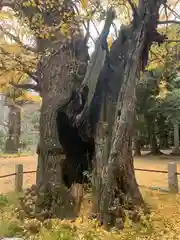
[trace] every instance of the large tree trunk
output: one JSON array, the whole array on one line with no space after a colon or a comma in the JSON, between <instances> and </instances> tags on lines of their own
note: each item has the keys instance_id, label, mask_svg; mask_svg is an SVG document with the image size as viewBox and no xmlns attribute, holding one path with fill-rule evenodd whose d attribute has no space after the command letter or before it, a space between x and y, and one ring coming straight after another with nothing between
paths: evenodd
<instances>
[{"instance_id":1,"label":"large tree trunk","mask_svg":"<svg viewBox=\"0 0 180 240\"><path fill-rule=\"evenodd\" d=\"M79 26L79 22L74 14L74 3L70 0L65 0L58 3L52 3L51 9L45 7L44 3L37 3L36 5L24 6L22 0L16 4L16 0L12 2L3 1L2 5L12 5L16 10L24 13L31 23L32 17L36 14L41 14L44 21L44 25L50 27L50 31L57 29L55 33L46 38L39 36L39 31L34 24L31 25L37 38L37 45L36 52L43 56L38 64L36 75L35 74L37 84L36 89L39 89L42 100L40 123L40 141L37 149L38 157L37 182L38 192L38 196L36 204L36 212L42 212L43 209L46 209L46 217L51 216L62 217L74 214L72 202L74 200L69 191L63 187L63 182L69 189L73 183L82 184L83 178L83 171L87 170L88 160L87 153L92 153L94 148L92 141L83 141L80 137L77 128L73 126L73 118L82 106L84 101L83 97L78 97L74 95L79 89L84 78L88 61L89 60L88 49L86 45L87 40L83 35ZM60 24L65 21L70 12L71 17L67 19L68 24L68 37L63 35L59 29ZM72 191L73 196L76 191ZM69 205L69 211L67 210Z\"/></svg>"},{"instance_id":2,"label":"large tree trunk","mask_svg":"<svg viewBox=\"0 0 180 240\"><path fill-rule=\"evenodd\" d=\"M73 202L73 198L63 186L64 182L69 188L77 179L78 171L77 167L78 163L82 166L84 146L79 137L77 131L73 127L69 117L73 112L76 106L72 109L72 113L66 112L66 108L72 98L72 92L79 88L83 78L78 80L73 81L73 73L77 71L83 76L85 72L87 64L87 50L86 45L83 45L83 39L75 39L73 45L64 45L64 49L61 42L59 46L54 46L54 52L57 49L63 49L54 55L52 52L52 57L48 58L43 57L41 72L43 78L41 88L42 102L40 122L40 140L38 148L38 160L37 183L38 187L43 193L48 194L48 200L40 197L37 202L37 209L48 209L53 216L60 217L68 217L74 214L72 202ZM79 47L83 48L83 54L74 56L77 58L71 59L75 51ZM73 67L77 68L77 65L73 65L76 59L79 61L78 69L73 69ZM77 154L74 149L76 146L76 151L80 150L79 159L77 159ZM71 67L72 73L68 72Z\"/></svg>"},{"instance_id":3,"label":"large tree trunk","mask_svg":"<svg viewBox=\"0 0 180 240\"><path fill-rule=\"evenodd\" d=\"M98 173L100 179L97 183L96 192L101 188L101 193L99 194L99 201L97 209L100 219L106 228L114 226L120 228L123 226L124 216L124 209L133 210L135 206L144 203L136 181L134 171L132 153L132 133L136 102L136 89L137 81L140 75L140 70L144 68L147 63L148 56L148 52L153 40L156 41L156 37L159 36L156 32L159 8L161 4L161 1L139 1L139 7L135 10L139 13L139 18L134 15L135 17L128 31L125 32L130 34L128 35L122 35L126 43L126 47L122 45L118 41L113 45L111 50L116 50L115 56L119 57L119 52L116 47L123 48L122 57L120 62L118 65L122 79L119 79L123 84L118 98L113 131L110 151L108 160L104 159L104 162L98 155L96 166L101 166L101 172ZM114 67L113 57L111 59L110 65ZM134 217L135 222L139 217L134 213L135 219ZM104 147L102 151L106 151ZM105 154L101 153L103 157ZM112 115L108 117L114 117Z\"/></svg>"},{"instance_id":4,"label":"large tree trunk","mask_svg":"<svg viewBox=\"0 0 180 240\"><path fill-rule=\"evenodd\" d=\"M18 153L19 147L20 147L20 143L21 125L21 108L19 107L14 106L10 106L10 109L8 119L8 137L6 141L5 146L4 152L7 153Z\"/></svg>"},{"instance_id":5,"label":"large tree trunk","mask_svg":"<svg viewBox=\"0 0 180 240\"><path fill-rule=\"evenodd\" d=\"M136 86L140 71L147 65L148 52L153 41L161 42L163 38L155 31L157 23L161 0L140 0L138 8L134 10L134 19L131 25L126 27L112 47L109 62L106 61L105 66L102 70L100 76L93 87L89 82L92 88L88 95L88 101L92 102L93 107L89 108L90 115L96 114L96 120L91 120L91 128L97 130L96 125L99 113L102 106L103 93L108 91L106 88L108 84L111 91L110 95L113 101L117 102L116 114L113 114L106 119L100 119L100 125L107 121L108 137L108 142L104 136L105 141L109 147L102 147L102 156L107 156L103 159L96 156L96 169L100 180L96 187L96 192L100 190L99 186L103 186L97 205L97 211L101 220L105 226L122 226L121 221L124 217L123 208L132 209L135 204L141 204L143 200L136 181L134 173L132 154L132 133L134 114L136 102ZM64 130L74 131L69 120L69 113L63 105L67 105L73 91L78 89L82 81L77 81L72 75L77 69L72 69L71 61L67 58L76 52L84 53L84 48L79 46L72 54L73 43L69 49L57 44L50 56L46 56L46 62L43 58L43 67L41 67L41 89L42 103L40 129L40 141L39 148L37 182L39 189L37 208L49 210L52 215L60 217L63 214L61 209L62 201L66 200L67 205L72 200L66 196L64 190L60 191L64 172L62 170L62 160L59 153L60 149L65 155L67 164L71 163L73 167L72 169L65 168L68 172L67 176L71 177L73 168L75 173L81 176L83 171L83 161L82 152L80 151L81 170L77 172L73 164L77 162L77 152L71 148L77 141L78 134L76 132L74 137L63 137ZM114 120L114 128L111 127L110 118ZM123 86L119 95L120 85L123 81ZM96 101L96 97L102 98L100 102ZM60 111L60 117L57 127L57 119ZM77 107L72 105L72 111ZM68 52L64 53L64 50L71 50ZM84 144L80 141L79 146ZM87 61L83 60L86 66ZM107 148L110 151L106 154ZM108 32L104 32L105 37ZM70 154L72 149L74 154ZM76 147L76 150L82 148ZM104 41L103 35L101 40ZM67 0L65 3L71 2Z\"/></svg>"}]
</instances>

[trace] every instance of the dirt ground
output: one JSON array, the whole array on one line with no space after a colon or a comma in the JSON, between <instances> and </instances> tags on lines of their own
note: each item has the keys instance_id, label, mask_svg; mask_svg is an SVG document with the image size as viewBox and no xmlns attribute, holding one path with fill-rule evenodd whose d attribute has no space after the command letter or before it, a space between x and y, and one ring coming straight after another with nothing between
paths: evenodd
<instances>
[{"instance_id":1,"label":"dirt ground","mask_svg":"<svg viewBox=\"0 0 180 240\"><path fill-rule=\"evenodd\" d=\"M135 158L134 164L135 168L153 169L158 170L167 170L168 166L168 162L173 161L177 162L178 171L180 174L180 157L174 157L166 155L163 155L159 157L145 156L139 158ZM36 155L34 156L25 157L7 158L0 158L0 176L7 174L13 173L15 170L15 165L18 164L23 164L24 166L24 171L27 171L36 170L37 161L37 157ZM167 188L168 184L167 178L167 174L156 173L142 172L136 171L136 175L137 179L139 185L148 186L146 187L153 186ZM8 192L13 191L14 187L14 177L9 177L5 178L0 178L0 193L4 193ZM36 176L35 172L31 174L25 174L24 176L24 180L23 187L25 188L29 186L34 183L35 183ZM180 175L179 177L179 187L180 185Z\"/></svg>"}]
</instances>

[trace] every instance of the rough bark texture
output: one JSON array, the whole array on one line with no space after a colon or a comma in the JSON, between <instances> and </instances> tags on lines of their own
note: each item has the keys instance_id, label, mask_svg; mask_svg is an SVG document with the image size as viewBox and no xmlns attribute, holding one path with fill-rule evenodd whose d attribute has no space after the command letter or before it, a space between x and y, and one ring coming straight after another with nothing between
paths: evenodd
<instances>
[{"instance_id":1,"label":"rough bark texture","mask_svg":"<svg viewBox=\"0 0 180 240\"><path fill-rule=\"evenodd\" d=\"M41 87L42 102L40 122L40 136L38 162L37 184L40 188L47 188L46 192L50 192L54 186L58 185L63 183L63 174L66 174L62 170L63 162L68 161L67 150L71 151L73 139L65 137L70 133L67 132L72 130L66 126L68 119L66 109L68 103L72 97L72 93L77 90L80 86L82 79L74 79L73 73L79 70L79 74L85 75L87 56L86 45L82 46L83 40L79 39L72 45L65 45L62 48L62 43L58 46L54 47L54 52L47 58L44 57L41 67L42 78ZM55 208L52 213L62 217L62 215ZM54 193L52 191L49 203L53 208L51 199ZM77 53L77 50L84 55L75 55L75 50ZM74 141L77 141L76 136L71 136L75 138ZM73 160L71 158L70 165ZM75 172L79 170L74 169ZM58 117L59 113L61 117Z\"/></svg>"},{"instance_id":2,"label":"rough bark texture","mask_svg":"<svg viewBox=\"0 0 180 240\"><path fill-rule=\"evenodd\" d=\"M124 218L124 214L123 209L132 209L136 204L140 204L144 203L135 178L132 157L132 144L131 140L135 107L136 105L136 87L139 76L140 70L143 70L147 63L149 49L153 41L158 41L159 36L156 31L159 8L161 4L161 1L140 1L138 9L134 14L134 19L131 26L121 30L120 36L112 46L110 62L111 66L115 70L116 79L106 73L106 77L101 76L101 90L108 85L112 86L111 91L109 95L116 100L119 89L116 80L117 79L123 84L118 98L111 144L111 148L108 161L102 162L101 157L96 158L97 163L96 165L101 166L100 180L97 184L97 192L100 184L102 187L100 198L97 209L99 210L98 214L102 222L107 228L110 226L122 227ZM96 102L96 106L102 101L102 97L100 102ZM114 79L111 83L110 79ZM113 118L112 114L109 118ZM102 79L105 79L104 84ZM160 37L160 43L162 40Z\"/></svg>"},{"instance_id":3,"label":"rough bark texture","mask_svg":"<svg viewBox=\"0 0 180 240\"><path fill-rule=\"evenodd\" d=\"M5 146L4 152L7 153L17 153L20 146L20 142L21 126L21 108L19 108L15 106L10 106L10 109L8 119L8 137L6 141Z\"/></svg>"},{"instance_id":4,"label":"rough bark texture","mask_svg":"<svg viewBox=\"0 0 180 240\"><path fill-rule=\"evenodd\" d=\"M72 122L74 115L78 113L79 109L83 104L75 93L79 90L85 74L88 60L88 50L86 44L86 40L82 34L78 23L73 16L74 11L72 2L68 0L52 3L57 4L56 8L52 10L46 9L45 5L41 4L41 9L32 4L28 6L23 5L23 0L15 0L9 1L3 0L0 4L0 8L3 6L10 6L22 15L28 18L31 24L32 17L37 13L41 15L44 19L44 24L53 28L55 23L59 26L61 22L67 20L66 13L70 13L73 20L70 24L68 18L68 27L70 39L62 36L59 30L52 36L47 39L42 39L37 33L37 48L33 50L42 55L41 61L38 64L38 68L36 74L37 80L37 84L42 100L40 123L40 141L37 149L38 157L37 182L38 190L38 198L36 204L36 211L39 212L46 208L46 217L51 216L64 217L65 201L70 208L71 215L74 213L72 204L73 198L64 188L61 184L65 183L69 188L73 182L82 183L83 175L83 170L87 168L87 158L86 154L93 151L93 145L92 141L88 142L83 142L78 134L77 128L74 128ZM36 25L30 25L31 30L36 30Z\"/></svg>"},{"instance_id":5,"label":"rough bark texture","mask_svg":"<svg viewBox=\"0 0 180 240\"><path fill-rule=\"evenodd\" d=\"M135 204L139 204L143 203L142 197L135 179L132 155L132 133L134 114L136 102L136 86L140 71L144 69L147 63L148 57L148 53L153 41L160 43L163 41L163 37L156 32L158 13L161 4L161 0L139 0L139 7L134 9L134 19L128 27L122 26L119 36L112 46L109 58L105 61L104 66L98 77L98 81L94 80L95 84L89 83L86 85L91 85L93 91L88 93L88 105L80 116L75 122L80 130L84 123L86 131L89 123L93 134L97 140L96 144L95 181L95 187L96 195L99 200L96 205L97 214L102 222L107 228L110 226L122 227L124 218L124 209L133 209ZM78 50L74 45L63 45L60 43L52 47L52 51L49 56L44 57L40 69L41 74L40 79L42 102L40 129L40 140L39 149L37 183L40 189L38 199L37 209L48 209L53 216L62 216L62 199L67 198L65 202L71 204L72 200L65 195L65 190L61 191L63 175L62 168L62 160L60 154L60 150L64 153L66 148L66 156L71 152L67 147L72 145L76 142L77 138L69 144L69 142L64 143L63 130L66 124L63 119L73 121L73 112L76 116L79 109L74 101L66 108L70 99L72 100L73 92L79 89L86 69L87 57L87 48L80 43ZM72 55L81 62L85 63L80 78L74 78L74 73L77 66L71 70L70 68L74 63L70 57ZM106 111L104 107L108 103L112 108L112 112ZM57 125L57 118L60 114L59 131ZM81 169L78 173L82 174L83 168L83 164L81 161ZM70 162L68 157L66 161L73 164L74 157ZM117 104L116 108L113 113L113 107Z\"/></svg>"}]
</instances>

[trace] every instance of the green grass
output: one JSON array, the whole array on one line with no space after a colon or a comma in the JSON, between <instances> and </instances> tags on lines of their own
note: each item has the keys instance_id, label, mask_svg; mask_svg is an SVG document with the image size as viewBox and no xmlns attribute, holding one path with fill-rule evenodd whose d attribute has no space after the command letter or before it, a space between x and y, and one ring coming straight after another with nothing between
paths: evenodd
<instances>
[{"instance_id":1,"label":"green grass","mask_svg":"<svg viewBox=\"0 0 180 240\"><path fill-rule=\"evenodd\" d=\"M14 216L15 209L18 204L18 195L15 193L10 193L6 195L0 194L0 238L3 237L9 237L18 236L22 236L23 234L24 229L21 226L20 222L16 220L16 219Z\"/></svg>"},{"instance_id":2,"label":"green grass","mask_svg":"<svg viewBox=\"0 0 180 240\"><path fill-rule=\"evenodd\" d=\"M67 220L61 221L59 220L47 221L43 224L35 220L26 220L22 223L16 219L14 211L18 203L18 196L14 193L9 194L6 196L0 196L0 209L1 213L0 220L0 238L2 237L25 236L25 239L44 240L116 240L127 240L150 239L148 240L156 239L160 239L164 240L169 239L179 239L180 225L180 200L178 196L167 193L163 193L146 189L142 189L142 192L145 199L151 207L152 211L150 215L143 216L140 222L136 224L132 223L128 218L126 222L124 230L120 232L113 230L109 232L104 231L98 224L98 222L86 219L89 206L88 199L84 201L80 217L73 222ZM39 233L35 233L37 229Z\"/></svg>"}]
</instances>

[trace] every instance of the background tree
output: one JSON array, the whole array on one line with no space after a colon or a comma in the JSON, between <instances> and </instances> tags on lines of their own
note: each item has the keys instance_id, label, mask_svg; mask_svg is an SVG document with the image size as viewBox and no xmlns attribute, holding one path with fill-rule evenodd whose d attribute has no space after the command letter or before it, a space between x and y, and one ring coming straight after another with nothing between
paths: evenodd
<instances>
[{"instance_id":1,"label":"background tree","mask_svg":"<svg viewBox=\"0 0 180 240\"><path fill-rule=\"evenodd\" d=\"M141 138L141 142L151 145L151 154L157 154L161 153L159 149L169 148L169 138L172 134L172 121L170 120L172 113L169 112L169 104L166 102L170 100L169 97L173 90L178 91L178 87L177 80L179 62L177 61L177 57L179 54L179 42L173 42L169 41L163 44L159 47L155 45L152 48L150 52L150 63L148 67L148 71L143 75L139 84L138 85L137 94L138 98L137 105L137 113L139 117L140 121L138 121L137 130L138 133ZM166 32L169 39L178 39L179 37L178 29L176 25L171 25L167 29L161 28L160 31L162 32ZM174 113L178 113L176 106L176 100L174 103ZM154 125L153 136L150 132L150 129ZM140 148L139 144L136 143L136 147ZM140 139L136 138L137 142L139 143ZM173 95L177 97L177 94ZM137 151L136 156L137 153L141 151ZM173 110L172 106L171 111ZM176 85L174 84L176 81Z\"/></svg>"},{"instance_id":2,"label":"background tree","mask_svg":"<svg viewBox=\"0 0 180 240\"><path fill-rule=\"evenodd\" d=\"M1 34L0 61L1 65L0 72L0 90L5 96L6 100L6 104L9 108L8 132L8 136L6 142L4 151L10 153L17 153L20 146L21 124L21 110L23 105L29 103L33 101L37 101L40 99L31 93L23 91L22 89L18 89L14 87L17 84L27 83L27 84L32 82L31 76L31 72L36 68L36 60L37 58L35 54L31 53L26 49L21 46L21 44L14 40L12 37L16 38L18 37L23 38L26 32L27 36L27 30L23 32L23 29L18 26L17 21L17 17L10 10L4 11L6 10L0 12L1 26Z\"/></svg>"}]
</instances>

